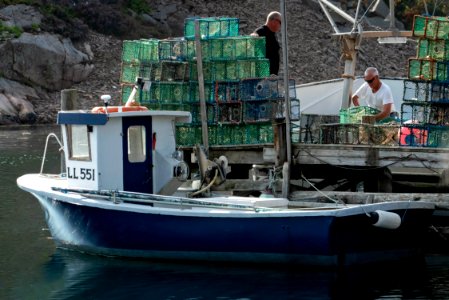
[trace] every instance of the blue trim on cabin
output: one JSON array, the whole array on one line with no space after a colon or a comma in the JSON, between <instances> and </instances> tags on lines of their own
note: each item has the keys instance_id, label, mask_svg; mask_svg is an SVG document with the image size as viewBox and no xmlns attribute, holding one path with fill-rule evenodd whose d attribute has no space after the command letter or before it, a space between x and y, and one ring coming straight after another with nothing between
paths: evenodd
<instances>
[{"instance_id":1,"label":"blue trim on cabin","mask_svg":"<svg viewBox=\"0 0 449 300\"><path fill-rule=\"evenodd\" d=\"M105 114L97 114L81 112L82 113L64 112L58 112L57 124L63 124L86 125L104 125L106 124L108 120L108 116Z\"/></svg>"},{"instance_id":2,"label":"blue trim on cabin","mask_svg":"<svg viewBox=\"0 0 449 300\"><path fill-rule=\"evenodd\" d=\"M153 169L152 146L153 141L152 134L152 117L122 117L122 129L123 137L122 135L123 158L123 187L125 191L148 193L153 193ZM134 126L144 127L145 139L145 145L131 145L131 149L139 148L144 149L145 157L144 161L129 162L130 141L138 142L128 136L130 127Z\"/></svg>"}]
</instances>

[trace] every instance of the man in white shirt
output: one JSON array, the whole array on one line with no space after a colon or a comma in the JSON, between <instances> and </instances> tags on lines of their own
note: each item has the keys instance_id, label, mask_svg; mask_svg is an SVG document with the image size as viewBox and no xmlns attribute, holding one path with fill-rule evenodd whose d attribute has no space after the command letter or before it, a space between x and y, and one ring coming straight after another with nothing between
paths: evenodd
<instances>
[{"instance_id":1,"label":"man in white shirt","mask_svg":"<svg viewBox=\"0 0 449 300\"><path fill-rule=\"evenodd\" d=\"M352 97L352 101L355 106L360 106L359 99L364 99L367 105L367 106L378 109L381 112L377 114L374 117L376 121L382 120L390 116L394 116L395 112L394 102L392 94L390 87L379 79L379 73L377 69L373 67L370 67L365 70L364 77L365 83L356 91Z\"/></svg>"}]
</instances>

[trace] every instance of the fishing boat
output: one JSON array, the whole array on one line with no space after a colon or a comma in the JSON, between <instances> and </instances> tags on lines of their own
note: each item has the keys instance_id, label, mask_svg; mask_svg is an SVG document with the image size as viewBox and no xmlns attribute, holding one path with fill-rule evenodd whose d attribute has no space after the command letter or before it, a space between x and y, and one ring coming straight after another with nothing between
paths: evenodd
<instances>
[{"instance_id":1,"label":"fishing boat","mask_svg":"<svg viewBox=\"0 0 449 300\"><path fill-rule=\"evenodd\" d=\"M190 173L181 153L176 147L174 123L190 121L190 112L148 110L143 107L107 106L108 97L103 97L106 106L89 110L59 111L58 122L62 131L62 142L53 133L48 136L40 173L19 176L17 183L20 188L36 197L44 211L51 234L58 247L109 256L176 260L293 263L309 265L344 266L412 258L422 254L423 242L435 204L415 201L397 201L358 205L335 204L331 205L294 205L286 198L250 197L210 194L206 197L200 197L209 187L226 181L227 168L225 156L211 161L199 146L196 155L201 170L199 183L190 189L182 189L182 184ZM47 174L43 172L48 141L52 137L56 138L65 156L61 174Z\"/></svg>"}]
</instances>

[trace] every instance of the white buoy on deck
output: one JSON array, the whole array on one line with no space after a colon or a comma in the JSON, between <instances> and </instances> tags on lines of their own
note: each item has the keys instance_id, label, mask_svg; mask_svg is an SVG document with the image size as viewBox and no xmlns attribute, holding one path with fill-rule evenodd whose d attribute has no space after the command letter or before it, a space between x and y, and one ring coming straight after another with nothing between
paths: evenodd
<instances>
[{"instance_id":1,"label":"white buoy on deck","mask_svg":"<svg viewBox=\"0 0 449 300\"><path fill-rule=\"evenodd\" d=\"M396 213L379 210L373 211L375 212L370 213L370 217L373 218L373 226L388 229L398 229L401 224L401 217L397 214Z\"/></svg>"}]
</instances>

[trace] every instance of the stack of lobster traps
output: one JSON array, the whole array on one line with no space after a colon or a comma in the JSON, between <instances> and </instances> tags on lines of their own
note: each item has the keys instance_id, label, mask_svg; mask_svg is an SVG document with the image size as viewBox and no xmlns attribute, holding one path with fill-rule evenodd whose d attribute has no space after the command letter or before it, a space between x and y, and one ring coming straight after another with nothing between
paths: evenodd
<instances>
[{"instance_id":1,"label":"stack of lobster traps","mask_svg":"<svg viewBox=\"0 0 449 300\"><path fill-rule=\"evenodd\" d=\"M239 36L239 22L238 18L217 17L219 18L189 18L185 20L183 37L160 40L156 39L124 41L123 46L121 79L122 93L122 101L126 103L139 78L140 87L135 100L153 110L176 110L191 111L193 123L176 125L177 145L182 146L192 146L202 142L202 122L205 118L208 126L209 145L263 144L273 142L273 134L272 121L285 114L285 86L283 80L276 77L269 77L269 62L265 57L265 37ZM200 106L200 94L198 70L198 60L200 56L202 64L202 77L204 81L204 98L206 106L206 116L202 118ZM299 102L296 98L294 81L290 79L288 91L295 120L299 117ZM197 54L195 36L195 21L199 21L201 56Z\"/></svg>"},{"instance_id":2,"label":"stack of lobster traps","mask_svg":"<svg viewBox=\"0 0 449 300\"><path fill-rule=\"evenodd\" d=\"M419 38L417 52L417 56L409 59L408 72L408 78L404 83L404 90L403 103L401 107L401 116L400 145L405 146L440 147L449 147L449 19L445 17L433 17L415 16L413 30L413 35Z\"/></svg>"}]
</instances>

